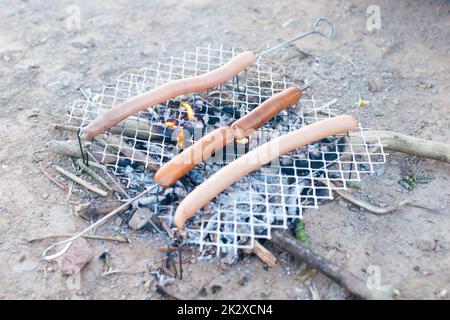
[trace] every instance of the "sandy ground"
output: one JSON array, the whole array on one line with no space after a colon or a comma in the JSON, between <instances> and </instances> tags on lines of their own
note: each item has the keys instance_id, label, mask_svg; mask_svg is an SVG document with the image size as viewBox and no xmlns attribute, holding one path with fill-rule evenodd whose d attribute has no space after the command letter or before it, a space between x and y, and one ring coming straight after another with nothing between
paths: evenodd
<instances>
[{"instance_id":1,"label":"sandy ground","mask_svg":"<svg viewBox=\"0 0 450 320\"><path fill-rule=\"evenodd\" d=\"M300 71L297 77L314 81L310 92L324 100L338 98L338 108L358 117L366 127L388 129L444 142L450 140L450 58L450 4L445 1L262 1L75 1L3 1L0 5L0 238L0 299L160 299L147 269L159 265L164 256L156 247L162 243L157 236L141 232L129 232L130 245L90 240L94 258L82 272L80 286L73 288L71 280L57 271L55 265L41 260L41 254L48 242L27 243L28 239L39 235L79 231L85 224L73 218L63 205L66 194L51 183L39 170L33 158L44 159L44 164L59 163L67 166L68 162L53 155L34 154L49 140L66 138L52 128L51 123L65 121L66 108L79 95L78 88L96 88L126 72L135 71L158 58L179 53L188 46L225 43L252 50L259 50L307 30L317 16L327 16L336 24L337 34L333 41L311 37L295 45L308 54L306 58L293 48L279 53L275 59L295 64ZM374 176L364 178L357 195L373 204L384 205L407 198L436 211L432 212L413 207L405 207L391 215L376 216L339 200L328 203L305 213L306 227L313 247L324 255L337 251L331 259L366 280L369 265L380 269L381 284L391 284L400 290L400 298L436 299L449 298L450 282L450 189L448 164L391 153L386 164ZM219 269L217 261L196 261L184 264L184 279L176 283L174 289L181 298L212 298L311 299L310 286L314 283L322 299L345 299L349 294L319 274L302 279L303 265L275 249L279 259L278 266L268 271L256 257L246 257L228 270ZM382 28L370 33L366 26L366 8L372 4L380 6ZM106 250L110 252L114 267L127 272L102 277L102 263L96 258ZM409 192L397 183L408 174L432 177ZM80 30L67 30L71 4L80 8ZM432 233L436 241L435 250L425 251L419 242L425 233ZM113 221L99 233L108 234L118 228ZM364 107L356 107L359 94L371 103ZM431 89L420 86L421 82L432 84Z\"/></svg>"}]
</instances>

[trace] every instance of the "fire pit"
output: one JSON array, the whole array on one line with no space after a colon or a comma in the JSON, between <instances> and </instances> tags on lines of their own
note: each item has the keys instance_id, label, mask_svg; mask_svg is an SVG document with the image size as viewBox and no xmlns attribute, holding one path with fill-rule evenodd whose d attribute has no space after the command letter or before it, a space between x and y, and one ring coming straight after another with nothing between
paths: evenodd
<instances>
[{"instance_id":1,"label":"fire pit","mask_svg":"<svg viewBox=\"0 0 450 320\"><path fill-rule=\"evenodd\" d=\"M362 174L374 172L376 165L385 162L385 154L378 138L376 143L367 143L364 129L360 126L361 140L350 144L346 136L329 137L283 156L269 165L241 179L201 210L186 226L188 233L187 242L200 245L200 250L215 246L218 252L235 252L243 248L252 248L256 238L270 238L272 228L285 228L296 219L301 219L304 208L316 208L321 200L332 199L331 189L319 180L326 180L346 190L348 181L359 181ZM217 128L226 126L249 112L271 96L293 85L301 85L293 75L282 74L271 62L260 59L256 64L230 81L204 93L181 96L142 112L121 122L105 134L98 137L93 143L101 147L92 150L127 187L127 192L131 197L154 183L153 177L155 170L203 135ZM257 146L280 135L300 128L306 125L332 116L335 111L315 97L303 98L297 105L282 112L259 129L247 140L233 142L204 163L199 165L170 188L160 189L138 201L136 205L149 207L171 226L176 205L194 188L221 167ZM168 81L201 74L220 66L238 53L235 48L215 47L199 47L191 51L185 51L181 58L172 57L116 81L111 85L89 94L84 99L76 100L70 108L68 123L81 127L89 123L102 112L134 96Z\"/></svg>"}]
</instances>

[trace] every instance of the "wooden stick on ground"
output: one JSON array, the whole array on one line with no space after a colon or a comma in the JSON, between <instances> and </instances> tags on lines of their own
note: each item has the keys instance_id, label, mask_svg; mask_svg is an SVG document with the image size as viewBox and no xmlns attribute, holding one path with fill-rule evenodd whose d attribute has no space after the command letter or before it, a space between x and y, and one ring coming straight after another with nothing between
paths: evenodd
<instances>
[{"instance_id":1,"label":"wooden stick on ground","mask_svg":"<svg viewBox=\"0 0 450 320\"><path fill-rule=\"evenodd\" d=\"M110 236L90 235L82 235L81 237L88 239L102 240L111 241L115 241L124 243L128 243L130 241L124 237L120 235ZM66 237L70 237L74 236L74 234L66 233L61 233L63 234L46 235L34 238L28 240L29 243L48 239Z\"/></svg>"},{"instance_id":2,"label":"wooden stick on ground","mask_svg":"<svg viewBox=\"0 0 450 320\"><path fill-rule=\"evenodd\" d=\"M348 271L339 267L335 264L316 253L313 249L299 242L295 238L284 231L278 230L274 230L270 241L282 249L288 252L297 258L305 262L311 266L317 269L326 276L350 292L358 298L371 300L380 299L392 299L394 295L394 291L392 288L384 287L377 289L372 289L368 288L365 282Z\"/></svg>"},{"instance_id":3,"label":"wooden stick on ground","mask_svg":"<svg viewBox=\"0 0 450 320\"><path fill-rule=\"evenodd\" d=\"M94 179L95 180L106 189L110 192L114 190L108 185L106 181L95 172L84 164L82 160L83 159L77 159L76 163L79 168Z\"/></svg>"},{"instance_id":4,"label":"wooden stick on ground","mask_svg":"<svg viewBox=\"0 0 450 320\"><path fill-rule=\"evenodd\" d=\"M252 253L259 257L269 268L273 268L276 265L277 261L276 257L268 250L258 241L254 239L254 246L252 250Z\"/></svg>"},{"instance_id":5,"label":"wooden stick on ground","mask_svg":"<svg viewBox=\"0 0 450 320\"><path fill-rule=\"evenodd\" d=\"M100 195L100 196L107 197L108 193L105 191L95 186L84 180L73 174L58 166L54 166L56 171L84 187L85 188Z\"/></svg>"},{"instance_id":6,"label":"wooden stick on ground","mask_svg":"<svg viewBox=\"0 0 450 320\"><path fill-rule=\"evenodd\" d=\"M442 161L450 163L450 144L443 143L419 138L387 130L370 130L364 132L364 136L367 143L377 144L379 140L375 137L379 137L384 149L413 155ZM361 142L361 135L353 133L350 136L350 142L355 142L355 140Z\"/></svg>"},{"instance_id":7,"label":"wooden stick on ground","mask_svg":"<svg viewBox=\"0 0 450 320\"><path fill-rule=\"evenodd\" d=\"M66 156L76 158L80 158L81 154L78 141L76 140L69 140L65 141L51 141L47 142L46 147L42 150L38 152L48 152L55 153ZM98 153L94 153L97 161L104 163L116 163L117 157L113 155L106 155L104 160ZM83 142L83 146L84 150L88 150L90 148L91 144L87 142ZM96 151L101 152L103 151L97 148L99 147L93 146L91 151ZM87 153L85 153L85 154L87 158Z\"/></svg>"}]
</instances>

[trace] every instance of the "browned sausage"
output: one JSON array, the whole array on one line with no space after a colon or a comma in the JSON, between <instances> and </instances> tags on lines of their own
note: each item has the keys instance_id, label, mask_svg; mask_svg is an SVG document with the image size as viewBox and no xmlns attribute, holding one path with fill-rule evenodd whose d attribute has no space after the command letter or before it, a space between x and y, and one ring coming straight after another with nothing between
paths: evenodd
<instances>
[{"instance_id":1,"label":"browned sausage","mask_svg":"<svg viewBox=\"0 0 450 320\"><path fill-rule=\"evenodd\" d=\"M198 164L211 157L216 151L221 149L226 145L234 140L234 131L230 128L218 128L206 135L169 161L156 172L154 178L157 183L163 187L167 187L174 183L191 170Z\"/></svg>"},{"instance_id":2,"label":"browned sausage","mask_svg":"<svg viewBox=\"0 0 450 320\"><path fill-rule=\"evenodd\" d=\"M252 130L256 130L280 112L289 107L297 103L301 97L301 90L297 87L291 87L273 96L269 99L253 110L247 115L234 122L230 127L235 130L236 139L241 139L249 135Z\"/></svg>"},{"instance_id":3,"label":"browned sausage","mask_svg":"<svg viewBox=\"0 0 450 320\"><path fill-rule=\"evenodd\" d=\"M352 116L345 115L320 121L274 139L258 147L227 165L206 180L188 195L179 205L175 213L174 219L174 223L180 230L182 230L186 220L193 216L196 212L225 189L242 177L254 171L285 153L322 139L328 136L346 132L355 128L357 122Z\"/></svg>"},{"instance_id":4,"label":"browned sausage","mask_svg":"<svg viewBox=\"0 0 450 320\"><path fill-rule=\"evenodd\" d=\"M233 123L231 128L223 128L217 129L208 134L180 153L158 170L155 175L155 179L161 186L166 187L174 183L190 171L198 164L208 159L217 151L221 149L236 138L240 139L249 135L252 131L257 129L284 109L297 103L301 96L301 90L295 86L271 97L245 116Z\"/></svg>"},{"instance_id":5,"label":"browned sausage","mask_svg":"<svg viewBox=\"0 0 450 320\"><path fill-rule=\"evenodd\" d=\"M178 80L167 83L134 97L111 109L105 112L92 122L82 129L81 138L88 138L93 137L109 129L121 121L130 116L155 105L176 97L180 95L195 92L200 92L216 86L229 80L246 68L254 64L256 58L254 52L246 51L237 55L221 67L198 76Z\"/></svg>"}]
</instances>

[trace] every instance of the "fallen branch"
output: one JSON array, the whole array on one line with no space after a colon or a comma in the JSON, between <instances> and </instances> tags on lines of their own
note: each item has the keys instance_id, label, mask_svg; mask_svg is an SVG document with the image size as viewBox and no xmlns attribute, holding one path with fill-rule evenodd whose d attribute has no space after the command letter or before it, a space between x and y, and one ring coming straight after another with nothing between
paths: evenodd
<instances>
[{"instance_id":1,"label":"fallen branch","mask_svg":"<svg viewBox=\"0 0 450 320\"><path fill-rule=\"evenodd\" d=\"M58 166L54 166L56 171L75 182L87 189L101 196L105 197L109 194L105 191L96 187L88 182L73 174Z\"/></svg>"},{"instance_id":2,"label":"fallen branch","mask_svg":"<svg viewBox=\"0 0 450 320\"><path fill-rule=\"evenodd\" d=\"M346 200L357 206L362 208L372 213L379 215L383 215L391 213L396 210L406 205L412 205L411 201L407 199L399 202L387 207L383 208L378 207L374 206L355 197L351 194L345 191L341 190L333 183L323 179L318 180L322 183Z\"/></svg>"},{"instance_id":3,"label":"fallen branch","mask_svg":"<svg viewBox=\"0 0 450 320\"><path fill-rule=\"evenodd\" d=\"M66 141L50 141L46 144L46 148L45 148L39 152L49 152L67 156L75 158L81 158L81 154L78 141L76 140L68 140ZM92 146L92 150L90 150L94 152L96 158L99 162L108 163L116 163L117 159L114 155L106 155L104 160L99 154L95 153L95 151L101 152L103 151L95 146ZM91 147L91 143L87 142L83 142L83 149L87 151ZM87 156L87 152L85 152L86 158Z\"/></svg>"},{"instance_id":4,"label":"fallen branch","mask_svg":"<svg viewBox=\"0 0 450 320\"><path fill-rule=\"evenodd\" d=\"M110 133L114 134L142 140L147 141L150 139L153 141L161 141L165 138L171 138L173 129L167 128L163 125L159 126L152 125L151 127L145 119L134 116L132 116L120 122L113 127L109 129ZM80 127L76 126L59 124L55 124L54 128L59 130L77 133Z\"/></svg>"},{"instance_id":5,"label":"fallen branch","mask_svg":"<svg viewBox=\"0 0 450 320\"><path fill-rule=\"evenodd\" d=\"M110 236L89 235L88 235L82 235L83 238L89 239L102 240L111 241L115 241L123 243L127 243L130 241L124 237L120 235ZM28 240L28 243L50 239L57 238L66 237L70 237L74 236L74 234L66 233L61 233L63 234L46 235L34 238Z\"/></svg>"},{"instance_id":6,"label":"fallen branch","mask_svg":"<svg viewBox=\"0 0 450 320\"><path fill-rule=\"evenodd\" d=\"M394 290L389 287L383 287L379 289L372 289L368 288L365 282L353 274L328 260L313 251L313 249L299 242L295 238L284 231L278 230L274 230L270 241L282 249L288 252L295 257L305 262L350 292L358 298L371 300L384 299L392 299L394 295Z\"/></svg>"},{"instance_id":7,"label":"fallen branch","mask_svg":"<svg viewBox=\"0 0 450 320\"><path fill-rule=\"evenodd\" d=\"M41 172L51 181L60 188L64 190L66 190L69 188L65 184L59 181L54 178L46 171L41 163L39 163L38 166Z\"/></svg>"},{"instance_id":8,"label":"fallen branch","mask_svg":"<svg viewBox=\"0 0 450 320\"><path fill-rule=\"evenodd\" d=\"M408 154L442 161L450 163L450 144L434 141L419 138L391 131L383 130L370 130L364 132L363 136L366 142L370 144L377 144L378 140L377 137L379 137L384 149ZM353 140L359 140L362 138L361 134L352 133L350 136L350 142L356 142Z\"/></svg>"}]
</instances>

